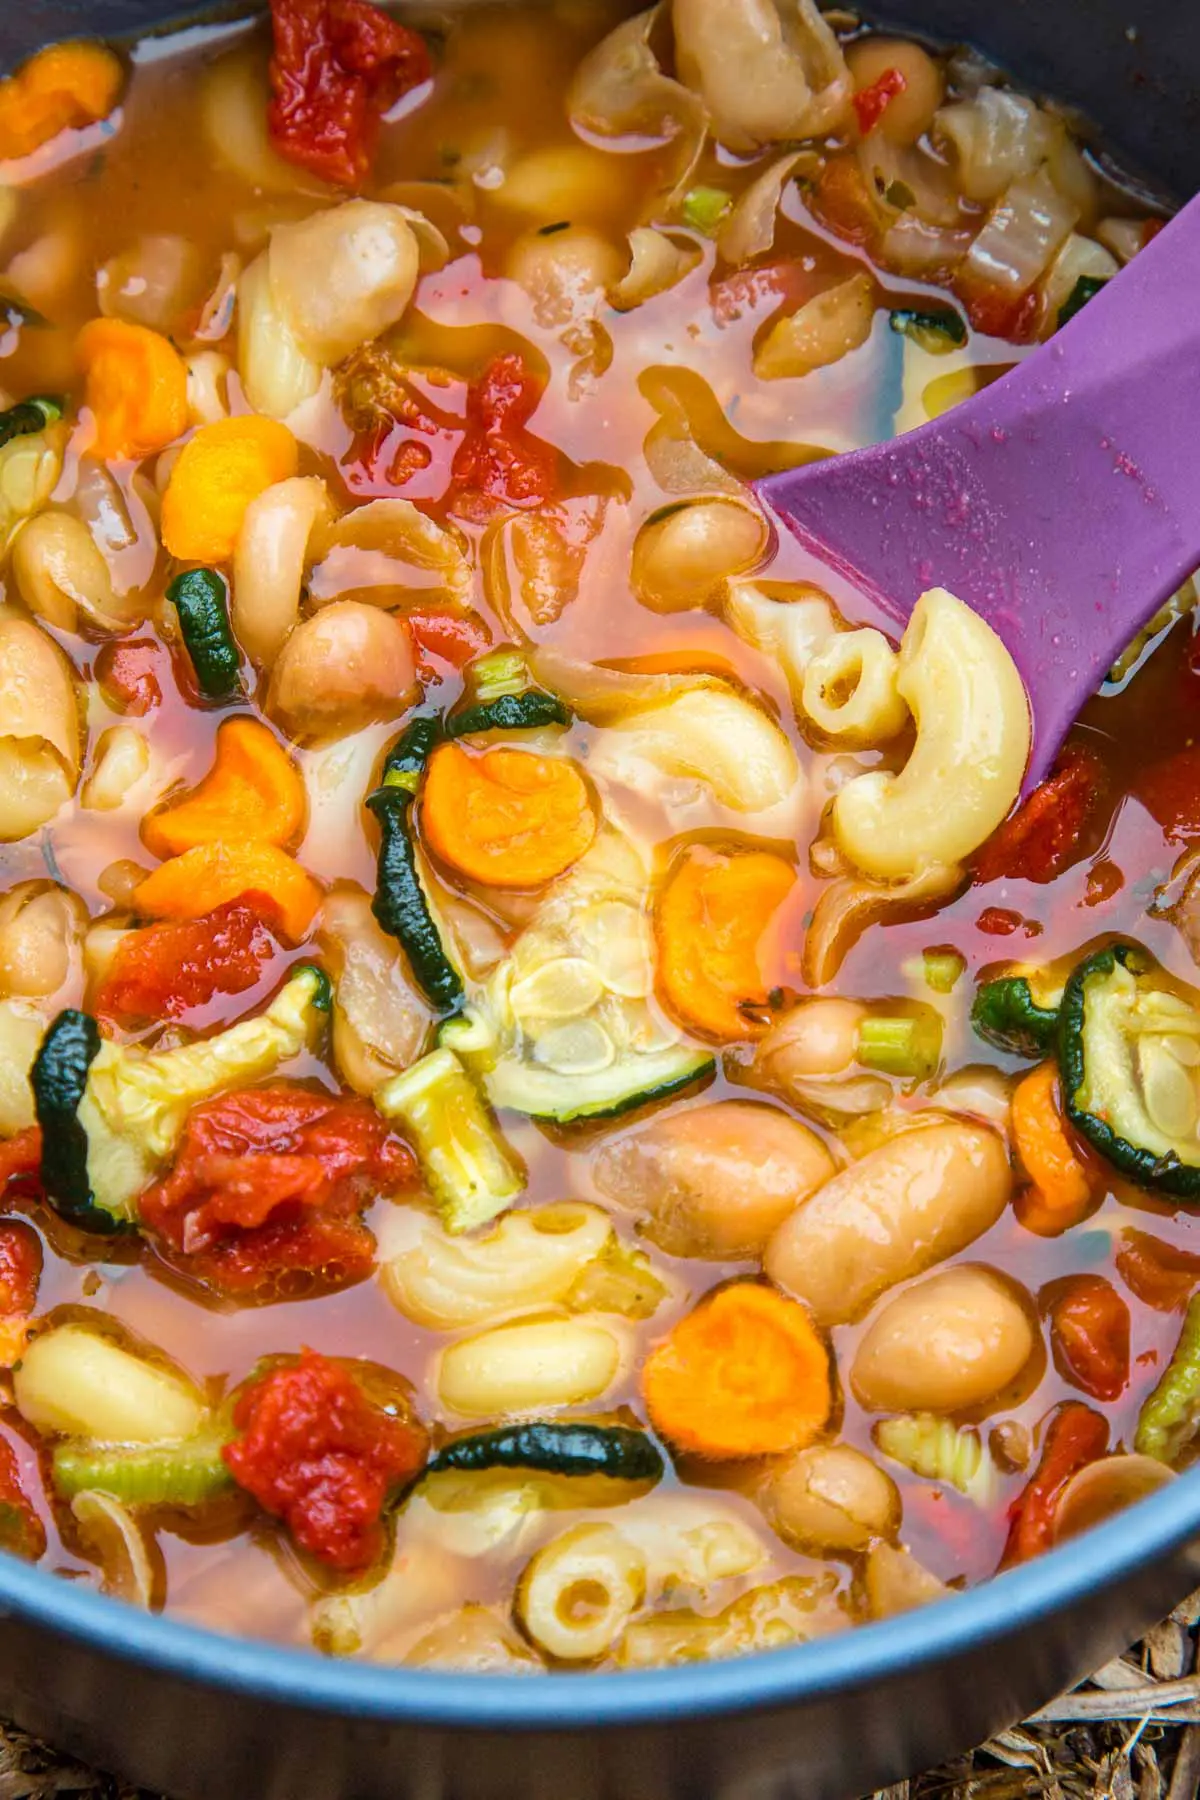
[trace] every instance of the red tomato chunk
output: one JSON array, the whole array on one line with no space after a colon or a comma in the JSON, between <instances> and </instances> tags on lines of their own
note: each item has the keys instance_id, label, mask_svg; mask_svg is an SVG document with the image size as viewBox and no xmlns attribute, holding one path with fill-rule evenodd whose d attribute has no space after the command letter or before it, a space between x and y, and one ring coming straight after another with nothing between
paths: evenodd
<instances>
[{"instance_id":1,"label":"red tomato chunk","mask_svg":"<svg viewBox=\"0 0 1200 1800\"><path fill-rule=\"evenodd\" d=\"M0 1317L26 1317L31 1314L36 1303L43 1262L42 1245L34 1229L22 1220L0 1219Z\"/></svg>"},{"instance_id":2,"label":"red tomato chunk","mask_svg":"<svg viewBox=\"0 0 1200 1800\"><path fill-rule=\"evenodd\" d=\"M280 1087L244 1090L193 1108L173 1170L140 1197L140 1219L157 1235L169 1260L217 1289L255 1298L294 1297L313 1289L327 1290L363 1279L373 1267L375 1240L360 1218L361 1209L380 1192L394 1193L412 1183L414 1168L411 1152L364 1099L335 1097L299 1088Z\"/></svg>"},{"instance_id":3,"label":"red tomato chunk","mask_svg":"<svg viewBox=\"0 0 1200 1800\"><path fill-rule=\"evenodd\" d=\"M132 717L144 717L161 704L163 697L163 680L170 661L163 647L151 639L130 639L104 645L97 656L95 668L96 677L105 698L117 711Z\"/></svg>"},{"instance_id":4,"label":"red tomato chunk","mask_svg":"<svg viewBox=\"0 0 1200 1800\"><path fill-rule=\"evenodd\" d=\"M1104 787L1104 769L1096 754L1075 745L1063 753L1054 772L1034 790L1018 811L994 833L975 857L975 879L978 884L1003 879L1021 879L1041 883L1052 881L1067 866L1088 822L1097 807Z\"/></svg>"},{"instance_id":5,"label":"red tomato chunk","mask_svg":"<svg viewBox=\"0 0 1200 1800\"><path fill-rule=\"evenodd\" d=\"M32 1562L38 1560L46 1550L45 1530L33 1503L23 1489L17 1459L11 1444L6 1439L0 1438L0 1550Z\"/></svg>"},{"instance_id":6,"label":"red tomato chunk","mask_svg":"<svg viewBox=\"0 0 1200 1800\"><path fill-rule=\"evenodd\" d=\"M0 1142L0 1194L10 1181L21 1181L38 1175L40 1171L42 1148L42 1137L40 1128L33 1126L24 1129L11 1138Z\"/></svg>"},{"instance_id":7,"label":"red tomato chunk","mask_svg":"<svg viewBox=\"0 0 1200 1800\"><path fill-rule=\"evenodd\" d=\"M1109 1428L1106 1419L1082 1403L1069 1400L1056 1409L1048 1425L1037 1470L1010 1510L1010 1529L1002 1566L1024 1561L1051 1548L1058 1500L1069 1479L1080 1469L1104 1455L1108 1447Z\"/></svg>"},{"instance_id":8,"label":"red tomato chunk","mask_svg":"<svg viewBox=\"0 0 1200 1800\"><path fill-rule=\"evenodd\" d=\"M364 0L271 0L274 52L269 69L272 93L268 122L272 142L281 155L332 184L358 188L369 174L382 115L406 92L430 79L430 56L422 38Z\"/></svg>"},{"instance_id":9,"label":"red tomato chunk","mask_svg":"<svg viewBox=\"0 0 1200 1800\"><path fill-rule=\"evenodd\" d=\"M1131 1320L1128 1306L1105 1277L1083 1274L1052 1283L1042 1298L1049 1300L1052 1348L1056 1367L1066 1380L1095 1399L1112 1402L1118 1398L1129 1381Z\"/></svg>"},{"instance_id":10,"label":"red tomato chunk","mask_svg":"<svg viewBox=\"0 0 1200 1800\"><path fill-rule=\"evenodd\" d=\"M271 1514L282 1519L299 1547L334 1568L349 1572L366 1568L378 1558L385 1544L382 1517L390 1493L406 1484L424 1465L428 1450L428 1435L413 1414L388 1413L371 1402L344 1366L307 1349L294 1365L277 1368L253 1384L239 1397L233 1423L243 1435L222 1452L235 1480Z\"/></svg>"},{"instance_id":11,"label":"red tomato chunk","mask_svg":"<svg viewBox=\"0 0 1200 1800\"><path fill-rule=\"evenodd\" d=\"M865 136L878 124L891 101L906 91L907 81L899 68L891 68L884 71L873 84L854 95L852 101L860 131Z\"/></svg>"},{"instance_id":12,"label":"red tomato chunk","mask_svg":"<svg viewBox=\"0 0 1200 1800\"><path fill-rule=\"evenodd\" d=\"M1161 828L1169 842L1185 842L1200 835L1200 747L1191 746L1153 765L1138 777L1133 791Z\"/></svg>"},{"instance_id":13,"label":"red tomato chunk","mask_svg":"<svg viewBox=\"0 0 1200 1800\"><path fill-rule=\"evenodd\" d=\"M179 1017L221 995L237 995L256 985L268 960L281 949L272 929L279 916L274 903L265 895L248 893L197 919L165 922L137 930L122 939L97 992L94 1007L97 1017L126 1024Z\"/></svg>"},{"instance_id":14,"label":"red tomato chunk","mask_svg":"<svg viewBox=\"0 0 1200 1800\"><path fill-rule=\"evenodd\" d=\"M1200 1256L1133 1228L1123 1230L1115 1259L1116 1268L1123 1281L1138 1300L1158 1311L1182 1311L1200 1284Z\"/></svg>"},{"instance_id":15,"label":"red tomato chunk","mask_svg":"<svg viewBox=\"0 0 1200 1800\"><path fill-rule=\"evenodd\" d=\"M451 485L459 496L454 509L465 517L486 519L507 508L522 509L541 505L553 498L558 484L558 456L552 447L527 431L527 423L542 396L542 385L519 354L511 351L494 359L478 382L472 383L468 391L466 433L453 459Z\"/></svg>"}]
</instances>

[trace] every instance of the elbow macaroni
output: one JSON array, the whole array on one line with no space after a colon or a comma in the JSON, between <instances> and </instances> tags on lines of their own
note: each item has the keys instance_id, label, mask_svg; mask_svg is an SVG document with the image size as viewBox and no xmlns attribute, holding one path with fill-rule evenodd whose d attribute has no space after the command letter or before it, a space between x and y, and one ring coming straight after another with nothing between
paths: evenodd
<instances>
[{"instance_id":1,"label":"elbow macaroni","mask_svg":"<svg viewBox=\"0 0 1200 1800\"><path fill-rule=\"evenodd\" d=\"M453 1238L431 1226L424 1229L418 1244L396 1256L385 1266L385 1289L398 1309L414 1322L436 1330L458 1330L531 1308L543 1308L563 1300L578 1276L601 1253L612 1236L611 1221L598 1207L568 1203L534 1210L508 1213L483 1237Z\"/></svg>"},{"instance_id":2,"label":"elbow macaroni","mask_svg":"<svg viewBox=\"0 0 1200 1800\"><path fill-rule=\"evenodd\" d=\"M248 504L233 555L232 624L239 643L258 668L274 661L298 620L304 571L313 529L333 516L325 485L321 478L296 476L271 485Z\"/></svg>"},{"instance_id":3,"label":"elbow macaroni","mask_svg":"<svg viewBox=\"0 0 1200 1800\"><path fill-rule=\"evenodd\" d=\"M990 626L946 590L933 588L920 599L902 639L896 688L917 721L917 740L900 774L873 771L851 780L834 799L833 828L840 848L863 871L882 880L907 880L932 865L954 865L975 850L1004 819L1019 792L1031 742L1030 711L1021 678L1008 651Z\"/></svg>"},{"instance_id":4,"label":"elbow macaroni","mask_svg":"<svg viewBox=\"0 0 1200 1800\"><path fill-rule=\"evenodd\" d=\"M780 728L765 712L731 691L711 687L688 690L660 705L629 712L620 723L608 727L597 742L589 766L621 780L633 780L626 758L649 762L667 776L691 778L708 786L718 803L741 812L760 812L784 800L803 779L793 748Z\"/></svg>"},{"instance_id":5,"label":"elbow macaroni","mask_svg":"<svg viewBox=\"0 0 1200 1800\"><path fill-rule=\"evenodd\" d=\"M887 741L904 728L909 709L897 689L901 661L883 634L871 628L836 634L814 656L804 673L801 695L801 710L820 732L848 747L864 747Z\"/></svg>"},{"instance_id":6,"label":"elbow macaroni","mask_svg":"<svg viewBox=\"0 0 1200 1800\"><path fill-rule=\"evenodd\" d=\"M516 1614L531 1640L555 1660L568 1662L595 1661L612 1648L646 1593L646 1567L643 1553L620 1531L608 1524L585 1524L571 1528L540 1550L527 1566L516 1594Z\"/></svg>"}]
</instances>

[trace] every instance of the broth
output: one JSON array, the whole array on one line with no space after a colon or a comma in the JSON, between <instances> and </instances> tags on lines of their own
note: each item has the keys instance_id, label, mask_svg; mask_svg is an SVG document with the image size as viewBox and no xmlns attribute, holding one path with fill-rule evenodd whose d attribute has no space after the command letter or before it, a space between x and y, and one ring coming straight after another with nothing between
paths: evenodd
<instances>
[{"instance_id":1,"label":"broth","mask_svg":"<svg viewBox=\"0 0 1200 1800\"><path fill-rule=\"evenodd\" d=\"M880 39L850 21L831 51L803 8L779 8L842 84L827 130L709 134L688 169L685 89L608 134L580 122L579 66L627 16L602 0L558 5L473 8L432 36L434 71L386 112L364 197L425 212L445 239L411 294L284 408L297 448L242 498L305 480L243 567L195 535L242 479L230 464L189 488L176 441L252 411L237 328L268 245L346 196L268 149L266 28L216 26L136 46L107 120L80 118L0 166L4 402L66 394L65 426L43 420L56 478L8 521L3 620L29 621L62 648L85 728L66 803L0 843L0 897L42 882L79 896L61 980L42 988L12 977L14 919L0 917L0 991L40 1032L68 1007L99 1013L108 1044L153 1054L256 1016L313 962L332 973L336 1029L192 1096L201 1117L233 1089L358 1098L355 1133L384 1132L405 1175L389 1184L365 1150L341 1188L293 1122L210 1159L183 1200L159 1192L186 1160L184 1107L142 1183L158 1223L105 1236L77 1227L47 1162L13 1156L6 1204L43 1244L36 1306L12 1304L4 1433L34 1525L12 1540L52 1569L216 1628L368 1657L477 1668L632 1666L794 1642L977 1581L1053 1538L1053 1485L1043 1476L1034 1531L1028 1494L1057 1419L1103 1421L1111 1452L1132 1450L1140 1413L1171 1359L1195 1276L1186 1265L1166 1306L1128 1260L1130 1230L1178 1252L1200 1249L1188 1205L1135 1185L1060 1123L1087 1198L1040 1231L1010 1199L1030 1183L1010 1121L1011 1087L1032 1065L972 1029L971 1000L1000 964L1070 969L1086 946L1131 936L1181 985L1194 974L1184 930L1149 905L1199 826L1193 770L1163 784L1164 760L1189 751L1197 689L1185 595L1128 675L1090 703L1071 736L1087 804L1043 866L964 864L911 914L890 893L822 982L804 957L817 903L853 876L828 811L856 775L904 766L912 722L839 744L796 706L784 651L746 624L829 596L823 640L877 623L862 600L785 536L732 562L672 539L708 500L713 531L756 533L746 483L776 468L906 430L1028 354L1152 229L1083 159L1065 125L970 64ZM764 1174L744 1147L653 1208L619 1149L668 1120L748 1101L802 1125L827 1177L903 1141L906 1115L1002 1144L1015 1163L992 1219L923 1262L914 1254L845 1318L772 1314L761 1368L735 1407L744 1368L685 1373L682 1424L650 1376L706 1295L744 1301L770 1232L737 1242L737 1204ZM641 873L605 874L584 898L626 908L605 1001L532 1018L513 1078L555 1092L561 1121L479 1113L521 1161L520 1209L586 1202L559 1230L607 1229L608 1289L506 1285L454 1328L434 1328L381 1272L420 1257L418 1239L486 1244L511 1194L474 1213L475 1237L445 1238L415 1102L368 1127L369 1093L452 1044L478 1097L504 1056L513 988L493 979L577 868L634 844ZM125 1497L124 1526L154 1552L141 1578L64 1489L62 1447L113 1448L34 1388L43 1348L69 1325L186 1376L207 1430L258 1448L195 1504L128 1488L129 1447L84 1491ZM161 905L138 882L185 851L146 838L227 754L223 723L265 719L308 819L276 834L254 881L302 884L288 853L322 889L296 931L266 904L235 989L213 911L262 892L241 873L204 904L204 834ZM947 1268L982 1266L1003 1278L1030 1345L995 1387L962 1404L866 1405L850 1371L887 1308ZM327 1425L363 1409L393 1432L414 1414L435 1448L528 1416L644 1431L656 1425L667 1474L616 1505L611 1488L525 1461L420 1479L423 1455L350 1449ZM180 571L212 563L234 607L292 556L303 587L277 640L253 660L237 644L241 689L208 699L178 598ZM80 334L101 313L157 334L169 390L176 352L191 364L184 416L156 442L95 454L113 396ZM363 909L380 884L383 830L419 831L435 958L466 988L468 1035L442 1037L419 990L430 941L384 939ZM547 1340L536 1380L549 1400L479 1412L448 1405L446 1348L516 1318L599 1334ZM814 991L859 1002L890 1043L792 1086L753 1067L754 1047ZM396 735L417 716L559 684L574 718L440 742L427 769L368 812ZM971 277L968 249L1006 204L1030 226L1037 180L1071 216L1039 264L990 289ZM857 1451L840 1527L792 1524L780 1470L833 1443ZM35 544L34 520L80 522L117 596L118 630ZM621 735L631 711L684 693L732 707L707 727L710 752ZM337 882L360 890L352 947L391 945L379 1013L353 985L322 894ZM294 634L339 600L400 623L338 666L337 638L298 662ZM322 1359L303 1451L260 1399L305 1350ZM170 917L202 921L144 965L161 1009L122 1010L111 972ZM335 520L399 498L444 529L422 570L410 515L365 543ZM468 786L497 748L538 759L547 798L523 825L519 762L484 801ZM823 1402L785 1395L769 1419L762 1395L802 1342L828 1363ZM27 1059L6 1042L0 1132L15 1146L35 1127ZM780 891L747 946L755 890L722 902L703 871L744 869L747 852ZM613 1089L633 1027L676 1062L664 1088ZM302 252L303 277L265 326L272 351L326 277L332 241ZM792 373L772 374L763 346L783 319L835 292L834 316L777 353ZM741 198L785 154L778 207L760 207L745 256L730 251ZM335 1458L333 1512L364 1508L351 1548L309 1505L321 1456ZM937 107L1009 106L990 161ZM651 225L662 290L620 297L633 233ZM1104 1321L1051 1332L1048 1310L1102 1276ZM608 1339L614 1368L575 1394L544 1375ZM235 863L260 830L262 798L229 803L224 841ZM304 1261L303 1234L323 1206L350 1235ZM230 1243L268 1281L229 1288L212 1247ZM676 73L706 66L687 7L677 9ZM925 1448L886 1455L880 1422L907 1412ZM609 1117L562 1118L603 1077ZM179 1450L147 1427L154 1485ZM404 1378L382 1413L365 1364ZM262 1154L293 1158L269 1206ZM907 142L888 107L920 107L933 97ZM891 1370L918 1392L913 1339ZM0 148L9 127L15 77L0 92ZM579 1563L553 1587L568 1533ZM620 671L615 694L600 693L594 665ZM655 980L639 987L643 940L651 942ZM94 1138L84 1171L103 1209ZM935 1049L914 1062L914 1021ZM762 790L741 792L761 754Z\"/></svg>"}]
</instances>

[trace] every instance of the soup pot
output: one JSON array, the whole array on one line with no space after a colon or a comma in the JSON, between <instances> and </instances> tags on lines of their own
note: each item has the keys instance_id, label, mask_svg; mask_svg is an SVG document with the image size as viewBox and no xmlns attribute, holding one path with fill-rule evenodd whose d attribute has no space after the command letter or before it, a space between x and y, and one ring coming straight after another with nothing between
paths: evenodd
<instances>
[{"instance_id":1,"label":"soup pot","mask_svg":"<svg viewBox=\"0 0 1200 1800\"><path fill-rule=\"evenodd\" d=\"M0 1557L0 1713L86 1759L179 1800L605 1800L784 1800L846 1800L922 1769L1003 1729L1124 1647L1200 1582L1200 1470L1041 1559L934 1607L818 1643L741 1660L646 1673L511 1679L338 1663L253 1642L237 1641L135 1611L6 1557ZM1200 185L1200 9L1193 0L1030 0L993 8L974 0L882 0L866 14L941 41L971 41L1031 87L1071 103L1096 124L1105 145L1152 187L1184 197ZM61 35L135 35L180 16L167 0L0 0L0 68Z\"/></svg>"}]
</instances>

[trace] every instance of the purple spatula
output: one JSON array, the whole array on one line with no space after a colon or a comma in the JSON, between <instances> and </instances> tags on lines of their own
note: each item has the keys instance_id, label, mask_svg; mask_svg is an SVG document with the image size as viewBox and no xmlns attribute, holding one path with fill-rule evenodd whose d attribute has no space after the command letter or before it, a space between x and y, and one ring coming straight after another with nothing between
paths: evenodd
<instances>
[{"instance_id":1,"label":"purple spatula","mask_svg":"<svg viewBox=\"0 0 1200 1800\"><path fill-rule=\"evenodd\" d=\"M1074 716L1123 648L1200 561L1200 205L1200 198L1189 204L1071 323L1013 371L946 415L891 442L774 475L756 484L759 496L815 555L896 620L905 622L923 590L945 586L985 618L1007 645L1026 683L1035 729L1025 791L1045 774Z\"/></svg>"}]
</instances>

